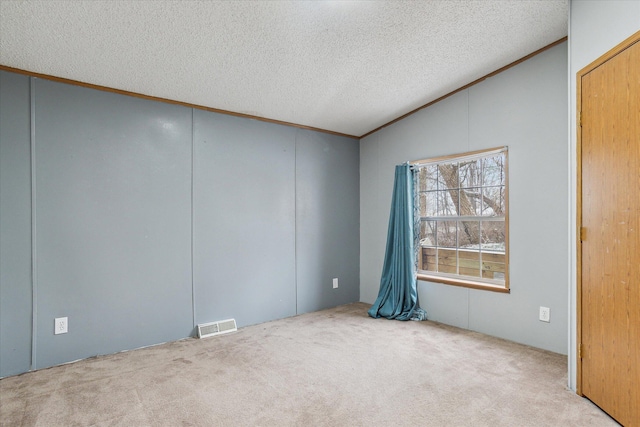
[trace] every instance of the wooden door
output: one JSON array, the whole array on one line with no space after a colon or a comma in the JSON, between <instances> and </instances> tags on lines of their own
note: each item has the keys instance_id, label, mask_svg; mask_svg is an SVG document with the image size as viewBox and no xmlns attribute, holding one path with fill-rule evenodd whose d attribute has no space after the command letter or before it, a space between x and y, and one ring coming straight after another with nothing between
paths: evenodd
<instances>
[{"instance_id":1,"label":"wooden door","mask_svg":"<svg viewBox=\"0 0 640 427\"><path fill-rule=\"evenodd\" d=\"M581 127L578 134L581 153L581 187L579 194L581 205L581 247L579 295L580 356L579 369L580 392L625 426L640 426L640 41L640 32L598 61L578 74L578 90Z\"/></svg>"}]
</instances>

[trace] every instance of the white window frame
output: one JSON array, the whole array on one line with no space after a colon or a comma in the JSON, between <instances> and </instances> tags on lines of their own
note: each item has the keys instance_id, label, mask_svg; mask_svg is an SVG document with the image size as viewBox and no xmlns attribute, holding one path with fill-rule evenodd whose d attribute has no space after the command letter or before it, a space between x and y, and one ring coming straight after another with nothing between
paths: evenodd
<instances>
[{"instance_id":1,"label":"white window frame","mask_svg":"<svg viewBox=\"0 0 640 427\"><path fill-rule=\"evenodd\" d=\"M420 244L416 249L417 275L419 280L437 282L451 285L502 292L509 292L509 241L508 176L508 146L494 148L409 162L416 174L416 184L414 189L417 205L421 199L418 194L422 192L418 180L418 171L421 167L470 161L493 157L499 154L504 154L504 211L502 215L495 214L491 216L477 215L473 216L451 215L419 216L420 208L416 206L417 221L442 221L446 220L455 221L479 221L479 224L490 221L503 221L505 233L504 272L504 278L475 277L457 273L448 273L421 269L422 265L423 248ZM454 249L456 253L456 270L460 271L459 254L459 239L456 235L456 245ZM482 257L483 249L480 243L478 247L480 272L481 276L486 264L483 264ZM439 246L436 244L429 245L430 250L434 248L438 255L441 250L451 250L452 247ZM483 184L477 188L483 189L490 187ZM416 233L420 233L420 227L416 228ZM490 253L486 249L483 253ZM439 265L437 260L435 265Z\"/></svg>"}]
</instances>

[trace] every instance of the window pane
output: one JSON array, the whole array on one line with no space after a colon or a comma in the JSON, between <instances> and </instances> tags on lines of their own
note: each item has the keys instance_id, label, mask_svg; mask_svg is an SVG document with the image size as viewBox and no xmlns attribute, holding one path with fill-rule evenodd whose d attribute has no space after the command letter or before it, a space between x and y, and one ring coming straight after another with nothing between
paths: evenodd
<instances>
[{"instance_id":1,"label":"window pane","mask_svg":"<svg viewBox=\"0 0 640 427\"><path fill-rule=\"evenodd\" d=\"M481 160L475 160L473 161L469 161L463 162L459 164L459 180L461 188L478 187L482 185Z\"/></svg>"},{"instance_id":2,"label":"window pane","mask_svg":"<svg viewBox=\"0 0 640 427\"><path fill-rule=\"evenodd\" d=\"M457 274L457 258L455 249L437 249L438 255L438 272Z\"/></svg>"},{"instance_id":3,"label":"window pane","mask_svg":"<svg viewBox=\"0 0 640 427\"><path fill-rule=\"evenodd\" d=\"M450 189L454 189L459 187L458 174L458 167L457 163L450 163L446 164L441 164L437 166L438 170L438 190Z\"/></svg>"},{"instance_id":4,"label":"window pane","mask_svg":"<svg viewBox=\"0 0 640 427\"><path fill-rule=\"evenodd\" d=\"M458 195L458 190L452 190L450 191L437 191L437 201L438 205L437 212L437 216L454 216L458 215L456 207ZM452 192L455 199L456 197L455 204L452 198Z\"/></svg>"},{"instance_id":5,"label":"window pane","mask_svg":"<svg viewBox=\"0 0 640 427\"><path fill-rule=\"evenodd\" d=\"M504 252L505 252L505 225L504 221L482 221L481 228L481 241L482 251Z\"/></svg>"},{"instance_id":6,"label":"window pane","mask_svg":"<svg viewBox=\"0 0 640 427\"><path fill-rule=\"evenodd\" d=\"M502 221L484 221L482 224L482 277L492 279L505 279L505 223Z\"/></svg>"},{"instance_id":7,"label":"window pane","mask_svg":"<svg viewBox=\"0 0 640 427\"><path fill-rule=\"evenodd\" d=\"M458 236L459 248L479 250L480 234L480 221L460 221L458 224Z\"/></svg>"},{"instance_id":8,"label":"window pane","mask_svg":"<svg viewBox=\"0 0 640 427\"><path fill-rule=\"evenodd\" d=\"M437 246L444 247L455 248L457 241L457 221L437 221Z\"/></svg>"},{"instance_id":9,"label":"window pane","mask_svg":"<svg viewBox=\"0 0 640 427\"><path fill-rule=\"evenodd\" d=\"M483 196L484 194L482 205L482 216L495 216L504 215L505 211L504 187L488 187L483 189Z\"/></svg>"},{"instance_id":10,"label":"window pane","mask_svg":"<svg viewBox=\"0 0 640 427\"><path fill-rule=\"evenodd\" d=\"M416 191L418 192L422 192L426 191L426 168L422 167L421 167L417 169L417 177L418 183Z\"/></svg>"},{"instance_id":11,"label":"window pane","mask_svg":"<svg viewBox=\"0 0 640 427\"><path fill-rule=\"evenodd\" d=\"M460 189L460 216L480 216L482 211L482 205L481 200L482 188L469 188L465 189Z\"/></svg>"},{"instance_id":12,"label":"window pane","mask_svg":"<svg viewBox=\"0 0 640 427\"><path fill-rule=\"evenodd\" d=\"M504 170L505 156L504 154L500 154L495 156L489 157L482 160L483 166L483 186L490 186L505 185L505 175Z\"/></svg>"},{"instance_id":13,"label":"window pane","mask_svg":"<svg viewBox=\"0 0 640 427\"><path fill-rule=\"evenodd\" d=\"M437 259L436 255L437 249L432 247L425 247L421 249L422 262L421 269L423 270L437 272Z\"/></svg>"},{"instance_id":14,"label":"window pane","mask_svg":"<svg viewBox=\"0 0 640 427\"><path fill-rule=\"evenodd\" d=\"M438 170L436 165L429 165L420 168L420 174L419 178L420 182L420 187L419 191L431 191L437 189L437 178Z\"/></svg>"},{"instance_id":15,"label":"window pane","mask_svg":"<svg viewBox=\"0 0 640 427\"><path fill-rule=\"evenodd\" d=\"M436 246L436 221L428 221L424 220L420 222L420 246Z\"/></svg>"},{"instance_id":16,"label":"window pane","mask_svg":"<svg viewBox=\"0 0 640 427\"><path fill-rule=\"evenodd\" d=\"M495 252L482 252L482 278L505 280L505 262L506 258L504 253Z\"/></svg>"},{"instance_id":17,"label":"window pane","mask_svg":"<svg viewBox=\"0 0 640 427\"><path fill-rule=\"evenodd\" d=\"M437 216L437 192L427 192L419 194L419 208L420 216Z\"/></svg>"},{"instance_id":18,"label":"window pane","mask_svg":"<svg viewBox=\"0 0 640 427\"><path fill-rule=\"evenodd\" d=\"M478 250L458 249L458 254L459 274L463 275L476 277L480 277L481 274L480 269L480 254Z\"/></svg>"}]
</instances>

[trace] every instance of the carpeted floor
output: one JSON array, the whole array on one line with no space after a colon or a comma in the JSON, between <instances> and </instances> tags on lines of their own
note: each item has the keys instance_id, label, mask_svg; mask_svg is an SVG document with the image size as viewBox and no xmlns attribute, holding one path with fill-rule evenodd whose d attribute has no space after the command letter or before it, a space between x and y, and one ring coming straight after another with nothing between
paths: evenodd
<instances>
[{"instance_id":1,"label":"carpeted floor","mask_svg":"<svg viewBox=\"0 0 640 427\"><path fill-rule=\"evenodd\" d=\"M199 340L191 339L82 361L0 380L0 426L366 426L385 425L418 426L616 426L615 422L591 403L566 389L567 357L534 348L431 322L404 322L370 318L366 316L367 304L358 303L244 328L236 333Z\"/></svg>"}]
</instances>

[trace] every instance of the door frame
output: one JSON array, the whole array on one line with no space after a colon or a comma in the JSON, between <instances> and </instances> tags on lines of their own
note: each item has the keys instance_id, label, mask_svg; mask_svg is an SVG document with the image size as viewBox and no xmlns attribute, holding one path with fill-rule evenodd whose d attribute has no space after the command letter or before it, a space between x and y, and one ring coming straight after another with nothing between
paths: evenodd
<instances>
[{"instance_id":1,"label":"door frame","mask_svg":"<svg viewBox=\"0 0 640 427\"><path fill-rule=\"evenodd\" d=\"M640 30L620 43L600 57L586 66L576 73L576 93L577 97L576 114L577 179L576 228L576 249L577 265L576 269L577 287L576 295L577 301L577 320L576 318L577 332L576 337L577 341L576 346L576 391L578 395L583 396L582 389L582 279L582 247L581 243L582 239L581 231L582 227L582 136L581 113L582 88L581 81L584 76L634 44L640 42Z\"/></svg>"}]
</instances>

